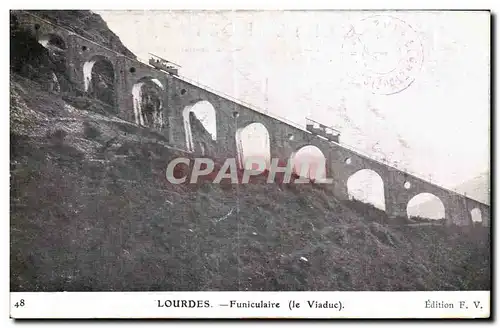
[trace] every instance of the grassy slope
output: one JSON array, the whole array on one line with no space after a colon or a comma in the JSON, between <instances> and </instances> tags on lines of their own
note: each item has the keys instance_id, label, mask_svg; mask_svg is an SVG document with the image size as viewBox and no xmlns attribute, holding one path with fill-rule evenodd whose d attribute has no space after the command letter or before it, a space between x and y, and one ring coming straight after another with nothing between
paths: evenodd
<instances>
[{"instance_id":1,"label":"grassy slope","mask_svg":"<svg viewBox=\"0 0 500 328\"><path fill-rule=\"evenodd\" d=\"M484 228L463 229L438 226L413 227L389 224L383 214L368 207L337 201L325 187L310 185L251 184L239 187L239 215L235 209L237 201L235 186L204 184L190 187L169 185L164 178L166 163L182 153L168 148L160 135L105 114L99 103L82 99L62 99L59 95L46 92L32 81L13 75L11 81L11 291L134 290L434 290L490 289L489 231Z\"/></svg>"}]
</instances>

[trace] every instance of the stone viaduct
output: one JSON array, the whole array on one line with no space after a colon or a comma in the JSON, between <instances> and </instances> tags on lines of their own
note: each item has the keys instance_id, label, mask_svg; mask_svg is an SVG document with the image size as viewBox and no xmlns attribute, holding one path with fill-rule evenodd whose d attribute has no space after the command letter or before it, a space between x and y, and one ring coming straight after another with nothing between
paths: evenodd
<instances>
[{"instance_id":1,"label":"stone viaduct","mask_svg":"<svg viewBox=\"0 0 500 328\"><path fill-rule=\"evenodd\" d=\"M236 157L237 147L236 135L238 129L253 123L262 123L269 133L271 157L287 159L303 146L312 145L318 147L325 156L327 177L332 178L334 195L340 199L348 199L347 181L350 176L363 169L368 169L377 173L383 179L386 213L391 216L407 216L407 203L415 196L421 193L429 193L439 197L445 208L445 216L447 224L468 225L472 223L471 210L480 211L483 225L490 226L490 206L434 184L351 150L339 143L326 140L298 127L279 120L188 81L184 78L166 73L151 66L107 48L72 32L24 11L13 11L21 28L28 30L42 43L51 40L58 40L58 45L65 53L69 77L83 93L87 91L93 64L99 60L107 60L112 66L114 71L115 103L115 114L121 118L142 125L138 105L134 103L134 94L144 81L153 81L162 89L161 124L157 129L166 136L173 146L191 151L186 143L185 115L186 109L200 101L208 101L215 109L217 128L216 135L218 152Z\"/></svg>"}]
</instances>

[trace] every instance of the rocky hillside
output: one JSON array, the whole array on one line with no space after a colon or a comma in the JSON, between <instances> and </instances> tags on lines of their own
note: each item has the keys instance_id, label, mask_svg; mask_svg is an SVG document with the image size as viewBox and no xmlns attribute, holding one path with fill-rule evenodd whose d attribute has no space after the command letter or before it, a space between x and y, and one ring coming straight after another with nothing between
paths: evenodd
<instances>
[{"instance_id":1,"label":"rocky hillside","mask_svg":"<svg viewBox=\"0 0 500 328\"><path fill-rule=\"evenodd\" d=\"M313 184L293 185L263 183L264 178L256 178L253 183L237 187L226 182L219 185L203 182L196 185L171 185L165 178L165 167L171 159L187 154L169 147L168 141L161 133L126 122L110 114L103 102L70 93L71 81L60 91L46 88L47 81L35 76L53 63L46 50L22 31L11 33L11 58L10 96L11 268L11 291L242 290L490 290L490 231L480 226L465 228L410 223L402 218L389 220L384 213L364 204L338 201L326 186ZM60 17L60 22L76 28L71 17L79 17L76 24L119 47L119 41L108 37L112 32L93 27L98 18L84 19L86 12L47 12L47 16ZM202 127L195 119L192 127L197 138L204 138L209 147L215 147Z\"/></svg>"},{"instance_id":2,"label":"rocky hillside","mask_svg":"<svg viewBox=\"0 0 500 328\"><path fill-rule=\"evenodd\" d=\"M132 58L136 58L135 54L134 54L122 44L118 36L109 29L106 23L101 17L101 16L88 10L31 10L28 11L57 25L62 26L82 36Z\"/></svg>"}]
</instances>

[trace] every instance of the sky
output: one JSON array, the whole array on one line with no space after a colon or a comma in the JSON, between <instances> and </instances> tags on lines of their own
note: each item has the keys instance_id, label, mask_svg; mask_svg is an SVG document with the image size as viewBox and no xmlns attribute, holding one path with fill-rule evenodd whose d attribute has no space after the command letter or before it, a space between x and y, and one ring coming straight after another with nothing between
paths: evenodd
<instances>
[{"instance_id":1,"label":"sky","mask_svg":"<svg viewBox=\"0 0 500 328\"><path fill-rule=\"evenodd\" d=\"M147 60L150 52L181 65L179 74L254 105L275 115L304 126L307 117L340 130L340 142L447 188L452 188L489 170L490 88L490 35L489 14L482 12L411 12L256 11L97 11L127 47L140 58ZM407 87L394 88L395 93L389 95L365 85L368 76L390 76L392 67L398 69L406 64L412 67L406 75L412 83ZM408 61L409 50L413 57Z\"/></svg>"}]
</instances>

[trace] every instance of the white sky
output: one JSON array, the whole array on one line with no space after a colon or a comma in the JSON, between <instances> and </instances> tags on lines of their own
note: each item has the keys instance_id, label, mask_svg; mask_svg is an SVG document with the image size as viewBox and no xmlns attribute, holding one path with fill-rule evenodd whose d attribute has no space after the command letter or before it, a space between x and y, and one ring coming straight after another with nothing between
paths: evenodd
<instances>
[{"instance_id":1,"label":"white sky","mask_svg":"<svg viewBox=\"0 0 500 328\"><path fill-rule=\"evenodd\" d=\"M147 59L149 51L181 65L180 74L305 126L305 116L341 130L341 142L357 148L374 157L384 157L399 167L427 178L441 185L450 188L489 170L489 80L489 41L490 37L489 14L480 12L409 12L383 13L402 19L416 31L423 48L423 64L412 85L404 91L391 95L377 95L346 82L351 68L341 56L342 44L352 25L375 13L370 12L298 11L294 12L222 11L217 12L161 11L97 11L128 48L141 58Z\"/></svg>"}]
</instances>

